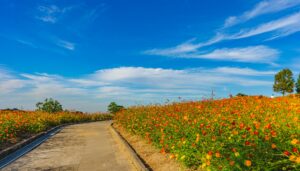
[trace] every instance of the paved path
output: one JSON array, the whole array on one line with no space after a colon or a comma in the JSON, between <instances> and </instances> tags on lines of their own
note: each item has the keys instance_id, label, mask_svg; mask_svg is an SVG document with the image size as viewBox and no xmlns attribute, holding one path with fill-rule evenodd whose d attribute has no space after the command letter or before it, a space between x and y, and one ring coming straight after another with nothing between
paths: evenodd
<instances>
[{"instance_id":1,"label":"paved path","mask_svg":"<svg viewBox=\"0 0 300 171\"><path fill-rule=\"evenodd\" d=\"M54 136L37 148L3 169L3 171L33 171L37 170L54 171L123 171L134 170L134 167L130 163L125 156L119 149L119 147L112 137L108 129L111 122L105 121L93 123L83 124L69 126L65 128L59 133Z\"/></svg>"}]
</instances>

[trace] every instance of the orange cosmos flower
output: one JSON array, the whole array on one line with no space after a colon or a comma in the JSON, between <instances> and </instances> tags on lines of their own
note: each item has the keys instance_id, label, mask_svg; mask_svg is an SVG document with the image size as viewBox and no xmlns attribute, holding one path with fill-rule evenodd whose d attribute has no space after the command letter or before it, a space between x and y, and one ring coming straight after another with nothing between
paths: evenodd
<instances>
[{"instance_id":1,"label":"orange cosmos flower","mask_svg":"<svg viewBox=\"0 0 300 171\"><path fill-rule=\"evenodd\" d=\"M188 121L188 116L186 114L183 119L186 121Z\"/></svg>"},{"instance_id":2,"label":"orange cosmos flower","mask_svg":"<svg viewBox=\"0 0 300 171\"><path fill-rule=\"evenodd\" d=\"M293 139L291 142L292 145L296 145L298 142L298 140L297 139Z\"/></svg>"},{"instance_id":3,"label":"orange cosmos flower","mask_svg":"<svg viewBox=\"0 0 300 171\"><path fill-rule=\"evenodd\" d=\"M295 161L297 164L300 164L300 157L297 157Z\"/></svg>"},{"instance_id":4,"label":"orange cosmos flower","mask_svg":"<svg viewBox=\"0 0 300 171\"><path fill-rule=\"evenodd\" d=\"M251 162L250 160L245 160L244 164L248 167L250 167L252 163Z\"/></svg>"},{"instance_id":5,"label":"orange cosmos flower","mask_svg":"<svg viewBox=\"0 0 300 171\"><path fill-rule=\"evenodd\" d=\"M209 165L211 164L209 160L207 160L206 163L207 166L211 166Z\"/></svg>"},{"instance_id":6,"label":"orange cosmos flower","mask_svg":"<svg viewBox=\"0 0 300 171\"><path fill-rule=\"evenodd\" d=\"M291 155L289 158L290 161L296 161L296 156L295 155Z\"/></svg>"},{"instance_id":7,"label":"orange cosmos flower","mask_svg":"<svg viewBox=\"0 0 300 171\"><path fill-rule=\"evenodd\" d=\"M168 157L171 159L175 158L175 156L176 155L172 154Z\"/></svg>"}]
</instances>

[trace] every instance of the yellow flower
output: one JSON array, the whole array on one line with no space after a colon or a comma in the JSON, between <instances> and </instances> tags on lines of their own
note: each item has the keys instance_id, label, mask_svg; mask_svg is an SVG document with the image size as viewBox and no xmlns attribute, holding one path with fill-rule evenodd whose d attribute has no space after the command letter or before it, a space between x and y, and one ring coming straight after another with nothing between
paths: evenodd
<instances>
[{"instance_id":1,"label":"yellow flower","mask_svg":"<svg viewBox=\"0 0 300 171\"><path fill-rule=\"evenodd\" d=\"M209 160L213 157L212 156L207 154L206 157L207 160Z\"/></svg>"},{"instance_id":2,"label":"yellow flower","mask_svg":"<svg viewBox=\"0 0 300 171\"><path fill-rule=\"evenodd\" d=\"M298 141L297 139L293 139L291 142L291 144L295 145L299 142Z\"/></svg>"},{"instance_id":3,"label":"yellow flower","mask_svg":"<svg viewBox=\"0 0 300 171\"><path fill-rule=\"evenodd\" d=\"M206 163L202 163L202 166L200 167L205 168L206 167Z\"/></svg>"},{"instance_id":4,"label":"yellow flower","mask_svg":"<svg viewBox=\"0 0 300 171\"><path fill-rule=\"evenodd\" d=\"M196 139L196 143L198 143L200 139L200 135L199 134L195 135L197 136Z\"/></svg>"},{"instance_id":5,"label":"yellow flower","mask_svg":"<svg viewBox=\"0 0 300 171\"><path fill-rule=\"evenodd\" d=\"M241 155L237 152L234 153L236 157L240 156Z\"/></svg>"},{"instance_id":6,"label":"yellow flower","mask_svg":"<svg viewBox=\"0 0 300 171\"><path fill-rule=\"evenodd\" d=\"M179 159L184 160L185 159L185 155L184 155Z\"/></svg>"}]
</instances>

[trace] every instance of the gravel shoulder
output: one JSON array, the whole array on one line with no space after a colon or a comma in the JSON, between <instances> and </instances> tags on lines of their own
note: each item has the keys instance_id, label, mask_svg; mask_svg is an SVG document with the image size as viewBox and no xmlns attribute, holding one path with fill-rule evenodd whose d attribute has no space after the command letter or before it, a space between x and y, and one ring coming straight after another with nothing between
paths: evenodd
<instances>
[{"instance_id":1,"label":"gravel shoulder","mask_svg":"<svg viewBox=\"0 0 300 171\"><path fill-rule=\"evenodd\" d=\"M117 170L128 171L135 170L134 166L131 163L126 157L126 156L120 149L118 144L114 140L109 131L110 121L104 121L100 122L91 123L68 126L41 145L37 148L3 169L4 171L31 170L45 170L50 171L54 170L82 171L90 170L97 171L108 170L112 171Z\"/></svg>"}]
</instances>

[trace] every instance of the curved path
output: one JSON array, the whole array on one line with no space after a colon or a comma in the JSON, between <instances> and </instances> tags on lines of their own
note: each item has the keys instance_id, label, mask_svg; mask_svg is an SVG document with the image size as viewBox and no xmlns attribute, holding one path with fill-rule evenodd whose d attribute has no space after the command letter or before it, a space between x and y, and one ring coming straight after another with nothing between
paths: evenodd
<instances>
[{"instance_id":1,"label":"curved path","mask_svg":"<svg viewBox=\"0 0 300 171\"><path fill-rule=\"evenodd\" d=\"M111 123L108 121L99 122L74 125L65 127L62 131L55 135L37 148L27 154L6 167L2 171L12 171L25 170L32 171L36 170L59 171L122 171L135 170L132 164L127 159L125 154L120 150L118 145L112 137L108 129Z\"/></svg>"}]
</instances>

